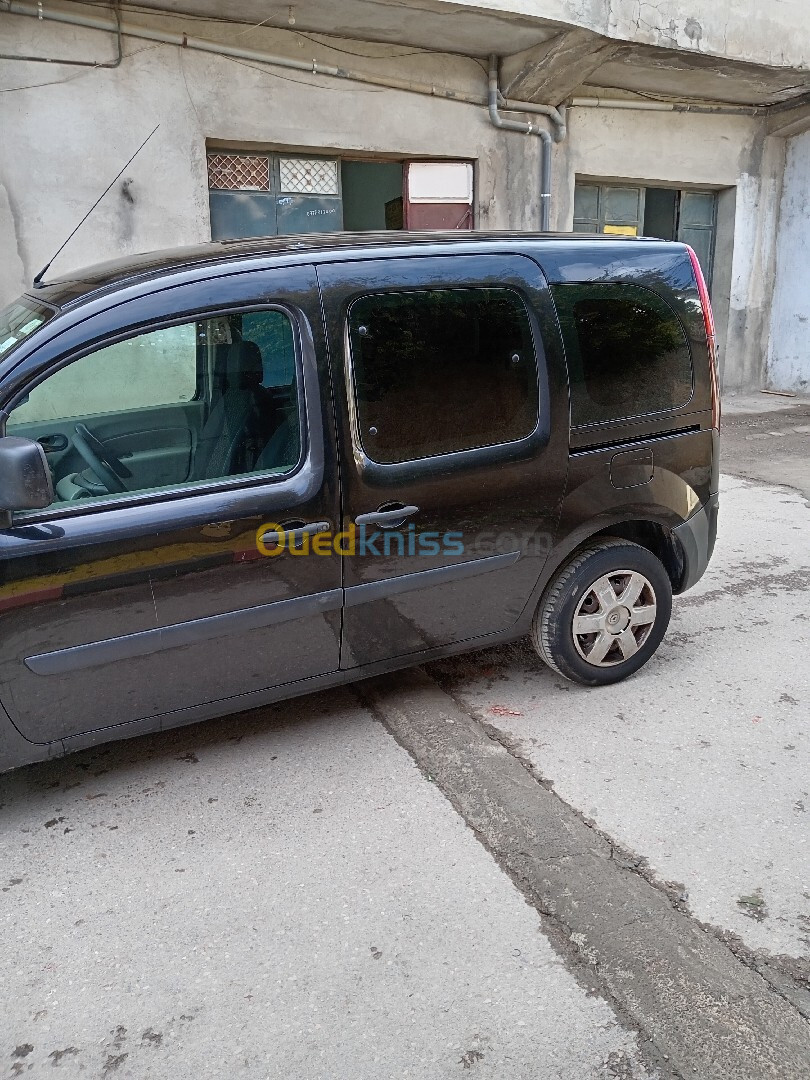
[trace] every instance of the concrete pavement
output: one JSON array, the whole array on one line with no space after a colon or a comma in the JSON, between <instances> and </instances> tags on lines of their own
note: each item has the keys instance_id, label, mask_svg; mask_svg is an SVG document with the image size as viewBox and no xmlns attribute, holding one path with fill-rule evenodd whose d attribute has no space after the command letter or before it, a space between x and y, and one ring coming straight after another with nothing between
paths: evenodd
<instances>
[{"instance_id":1,"label":"concrete pavement","mask_svg":"<svg viewBox=\"0 0 810 1080\"><path fill-rule=\"evenodd\" d=\"M469 709L499 733L572 806L610 837L645 861L658 880L675 883L675 891L697 918L738 935L749 947L810 960L810 688L808 598L810 587L810 511L800 494L724 476L716 553L707 573L695 589L675 600L670 629L655 657L634 677L611 687L579 687L540 667L527 644L459 657L428 668Z\"/></svg>"},{"instance_id":2,"label":"concrete pavement","mask_svg":"<svg viewBox=\"0 0 810 1080\"><path fill-rule=\"evenodd\" d=\"M806 499L810 499L810 398L785 396L759 393L724 400L721 451L722 467L735 475L772 484L789 486L799 491Z\"/></svg>"},{"instance_id":3,"label":"concrete pavement","mask_svg":"<svg viewBox=\"0 0 810 1080\"><path fill-rule=\"evenodd\" d=\"M425 673L407 672L365 685L362 690L384 723L435 781L544 918L544 927L575 970L584 970L595 985L646 1037L662 1058L664 1075L689 1080L806 1080L810 1049L810 1028L790 994L773 980L684 913L675 897L640 874L637 863L591 827L468 713L451 700Z\"/></svg>"},{"instance_id":4,"label":"concrete pavement","mask_svg":"<svg viewBox=\"0 0 810 1080\"><path fill-rule=\"evenodd\" d=\"M538 917L442 795L350 693L344 692L298 700L260 712L104 748L0 777L0 935L3 945L3 976L0 982L0 1076L181 1080L224 1076L260 1080L377 1080L463 1076L536 1080L643 1080L650 1075L640 1061L636 1036L621 1026L609 1005L573 976L545 938Z\"/></svg>"}]
</instances>

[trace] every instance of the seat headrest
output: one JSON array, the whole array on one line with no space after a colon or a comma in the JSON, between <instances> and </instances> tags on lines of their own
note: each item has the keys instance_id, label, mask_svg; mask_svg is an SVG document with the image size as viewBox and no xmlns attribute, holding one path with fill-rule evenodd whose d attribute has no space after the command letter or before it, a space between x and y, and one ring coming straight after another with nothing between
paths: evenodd
<instances>
[{"instance_id":1,"label":"seat headrest","mask_svg":"<svg viewBox=\"0 0 810 1080\"><path fill-rule=\"evenodd\" d=\"M234 389L242 389L255 388L261 384L263 377L263 367L261 350L255 342L242 340L235 341L230 345L227 360L227 388Z\"/></svg>"}]
</instances>

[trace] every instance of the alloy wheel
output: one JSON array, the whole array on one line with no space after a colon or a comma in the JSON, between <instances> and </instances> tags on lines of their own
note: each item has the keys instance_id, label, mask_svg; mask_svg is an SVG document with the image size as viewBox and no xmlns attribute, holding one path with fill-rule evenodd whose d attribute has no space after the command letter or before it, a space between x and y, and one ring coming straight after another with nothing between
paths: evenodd
<instances>
[{"instance_id":1,"label":"alloy wheel","mask_svg":"<svg viewBox=\"0 0 810 1080\"><path fill-rule=\"evenodd\" d=\"M630 659L641 648L651 632L656 620L657 606L655 593L648 579L638 572L629 570L616 570L602 576L586 590L575 611L572 626L573 640L579 654L588 663L598 667L611 667Z\"/></svg>"}]
</instances>

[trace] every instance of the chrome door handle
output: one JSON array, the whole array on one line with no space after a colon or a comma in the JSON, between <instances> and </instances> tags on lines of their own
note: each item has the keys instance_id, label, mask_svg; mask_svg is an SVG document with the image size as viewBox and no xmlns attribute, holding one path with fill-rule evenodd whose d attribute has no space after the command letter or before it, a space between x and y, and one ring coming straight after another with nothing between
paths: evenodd
<instances>
[{"instance_id":1,"label":"chrome door handle","mask_svg":"<svg viewBox=\"0 0 810 1080\"><path fill-rule=\"evenodd\" d=\"M396 528L408 518L419 512L419 507L411 505L401 505L388 508L382 507L374 512L360 515L354 519L357 526L365 525L377 525L382 528Z\"/></svg>"},{"instance_id":2,"label":"chrome door handle","mask_svg":"<svg viewBox=\"0 0 810 1080\"><path fill-rule=\"evenodd\" d=\"M283 536L285 543L294 545L301 541L306 536L330 531L330 523L325 521L303 524L296 522L289 523L289 527L280 526L280 531L273 530L266 533L261 537L261 542L267 545L279 543Z\"/></svg>"}]
</instances>

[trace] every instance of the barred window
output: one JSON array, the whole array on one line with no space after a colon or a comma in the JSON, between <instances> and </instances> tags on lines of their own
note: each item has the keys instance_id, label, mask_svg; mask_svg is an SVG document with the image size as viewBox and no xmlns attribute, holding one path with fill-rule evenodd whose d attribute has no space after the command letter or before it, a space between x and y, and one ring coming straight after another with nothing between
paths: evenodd
<instances>
[{"instance_id":1,"label":"barred window","mask_svg":"<svg viewBox=\"0 0 810 1080\"><path fill-rule=\"evenodd\" d=\"M208 167L208 181L210 189L221 190L267 191L270 187L270 163L268 157L259 155L246 155L230 153L209 153L207 157Z\"/></svg>"},{"instance_id":2,"label":"barred window","mask_svg":"<svg viewBox=\"0 0 810 1080\"><path fill-rule=\"evenodd\" d=\"M287 158L281 157L279 161L280 191L287 193L326 195L336 196L339 192L337 160L320 158Z\"/></svg>"}]
</instances>

